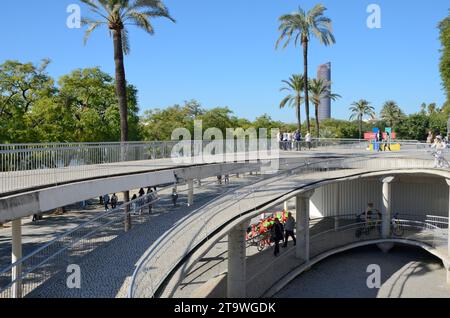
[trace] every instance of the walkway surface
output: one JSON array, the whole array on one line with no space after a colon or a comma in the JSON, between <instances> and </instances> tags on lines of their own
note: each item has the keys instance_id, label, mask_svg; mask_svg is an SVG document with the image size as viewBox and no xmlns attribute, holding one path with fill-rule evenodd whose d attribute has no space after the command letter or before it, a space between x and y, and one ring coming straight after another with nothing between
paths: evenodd
<instances>
[{"instance_id":1,"label":"walkway surface","mask_svg":"<svg viewBox=\"0 0 450 318\"><path fill-rule=\"evenodd\" d=\"M450 289L446 284L446 272L440 260L419 248L400 246L396 246L387 254L383 253L375 246L369 246L344 252L326 259L298 277L277 294L274 298L414 298L450 298ZM372 264L379 265L381 270L381 289L369 289L366 283L368 276L367 267Z\"/></svg>"},{"instance_id":2,"label":"walkway surface","mask_svg":"<svg viewBox=\"0 0 450 318\"><path fill-rule=\"evenodd\" d=\"M195 165L195 158L189 163L179 163L169 158L167 159L160 159L136 161L89 165L75 166L60 168L6 172L0 172L0 196L4 196L8 193L43 187L90 179L100 178L130 174L150 172L185 167ZM308 151L280 151L280 158L313 158L326 156L365 155L370 155L368 151L359 147L353 149L350 145L338 147L327 147L315 149ZM403 154L408 151L397 153L386 153L383 155L387 156Z\"/></svg>"},{"instance_id":3,"label":"walkway surface","mask_svg":"<svg viewBox=\"0 0 450 318\"><path fill-rule=\"evenodd\" d=\"M80 264L82 285L81 289L67 289L66 284L67 277L65 273L61 273L50 279L41 286L28 295L28 297L45 298L103 298L126 297L130 279L136 264L147 248L182 218L195 209L227 191L245 184L252 183L258 177L245 175L247 176L237 179L232 177L230 185L212 185L194 189L196 193L194 206L187 207L185 196L180 197L180 205L174 209L170 200L164 200L156 205L151 216L142 216L146 219L135 225L131 231L122 234L84 256Z\"/></svg>"}]
</instances>

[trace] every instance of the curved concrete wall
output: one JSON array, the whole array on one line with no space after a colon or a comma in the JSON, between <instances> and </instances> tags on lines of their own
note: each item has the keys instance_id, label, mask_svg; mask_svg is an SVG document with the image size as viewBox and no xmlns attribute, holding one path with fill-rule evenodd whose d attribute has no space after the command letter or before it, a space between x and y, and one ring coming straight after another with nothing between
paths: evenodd
<instances>
[{"instance_id":1,"label":"curved concrete wall","mask_svg":"<svg viewBox=\"0 0 450 318\"><path fill-rule=\"evenodd\" d=\"M363 212L366 208L369 202L374 203L375 207L381 211L381 181L374 179L365 180L360 178L359 180L347 181L326 185L317 189L311 199L311 217L321 217L341 215L358 212ZM449 196L448 186L443 179L429 178L418 178L411 183L406 180L393 183L393 212L407 214L427 214L439 216L448 216Z\"/></svg>"}]
</instances>

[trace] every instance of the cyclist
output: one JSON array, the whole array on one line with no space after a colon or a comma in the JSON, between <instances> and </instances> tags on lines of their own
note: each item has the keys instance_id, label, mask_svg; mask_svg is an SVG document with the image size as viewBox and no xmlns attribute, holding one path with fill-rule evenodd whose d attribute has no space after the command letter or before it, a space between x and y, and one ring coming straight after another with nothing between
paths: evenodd
<instances>
[{"instance_id":1,"label":"cyclist","mask_svg":"<svg viewBox=\"0 0 450 318\"><path fill-rule=\"evenodd\" d=\"M376 226L380 218L380 212L376 209L374 208L374 204L369 202L366 210L365 213L366 226L369 228Z\"/></svg>"}]
</instances>

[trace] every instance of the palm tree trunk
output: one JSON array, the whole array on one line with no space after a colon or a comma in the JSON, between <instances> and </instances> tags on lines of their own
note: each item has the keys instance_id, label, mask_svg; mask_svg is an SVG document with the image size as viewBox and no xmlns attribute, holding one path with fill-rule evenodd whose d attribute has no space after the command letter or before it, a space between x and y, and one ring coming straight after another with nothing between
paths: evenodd
<instances>
[{"instance_id":1,"label":"palm tree trunk","mask_svg":"<svg viewBox=\"0 0 450 318\"><path fill-rule=\"evenodd\" d=\"M296 112L298 124L298 128L301 133L301 101L299 95L297 98Z\"/></svg>"},{"instance_id":2,"label":"palm tree trunk","mask_svg":"<svg viewBox=\"0 0 450 318\"><path fill-rule=\"evenodd\" d=\"M320 138L320 125L318 115L318 110L319 104L316 104L315 106L315 110L316 124L317 138Z\"/></svg>"},{"instance_id":3,"label":"palm tree trunk","mask_svg":"<svg viewBox=\"0 0 450 318\"><path fill-rule=\"evenodd\" d=\"M126 82L123 51L122 40L122 30L113 30L114 52L115 67L116 87L116 92L118 99L120 117L121 139L121 162L126 160L127 147L124 143L128 141L128 114L127 99ZM125 209L125 215L124 226L126 232L131 228L131 218L129 213L129 209L128 205ZM124 202L129 202L129 191L123 192Z\"/></svg>"},{"instance_id":4,"label":"palm tree trunk","mask_svg":"<svg viewBox=\"0 0 450 318\"><path fill-rule=\"evenodd\" d=\"M362 129L362 117L360 114L359 119L359 138L361 141Z\"/></svg>"},{"instance_id":5,"label":"palm tree trunk","mask_svg":"<svg viewBox=\"0 0 450 318\"><path fill-rule=\"evenodd\" d=\"M121 142L125 142L128 141L128 124L127 120L128 114L127 101L126 80L125 75L124 62L122 42L122 37L121 30L113 30L114 50L115 69L116 85L116 92L118 99L119 109L120 115L121 137Z\"/></svg>"},{"instance_id":6,"label":"palm tree trunk","mask_svg":"<svg viewBox=\"0 0 450 318\"><path fill-rule=\"evenodd\" d=\"M307 128L310 133L311 131L310 123L309 106L309 92L308 71L308 41L307 39L303 39L303 48L304 68L304 75L305 87L304 91L305 97L305 105L307 121Z\"/></svg>"}]
</instances>

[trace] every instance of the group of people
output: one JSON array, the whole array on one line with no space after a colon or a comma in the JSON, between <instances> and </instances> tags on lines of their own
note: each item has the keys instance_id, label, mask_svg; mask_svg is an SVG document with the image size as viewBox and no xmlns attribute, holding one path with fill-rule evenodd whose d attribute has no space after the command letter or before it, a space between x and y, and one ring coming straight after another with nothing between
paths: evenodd
<instances>
[{"instance_id":1,"label":"group of people","mask_svg":"<svg viewBox=\"0 0 450 318\"><path fill-rule=\"evenodd\" d=\"M375 136L375 140L377 145L377 151L388 151L386 150L392 151L391 148L391 134L387 131L383 136L383 134L380 129L376 134Z\"/></svg>"},{"instance_id":2,"label":"group of people","mask_svg":"<svg viewBox=\"0 0 450 318\"><path fill-rule=\"evenodd\" d=\"M277 137L280 143L280 149L285 151L290 150L294 150L301 151L301 144L303 140L303 137L301 132L298 128L295 132L279 132ZM306 146L310 150L312 146L312 136L309 131L308 131L304 139Z\"/></svg>"},{"instance_id":3,"label":"group of people","mask_svg":"<svg viewBox=\"0 0 450 318\"><path fill-rule=\"evenodd\" d=\"M108 211L110 206L112 210L116 209L118 202L118 198L115 192L110 198L109 194L106 194L101 197L100 198L100 204L104 205L105 209L105 211Z\"/></svg>"},{"instance_id":4,"label":"group of people","mask_svg":"<svg viewBox=\"0 0 450 318\"><path fill-rule=\"evenodd\" d=\"M296 244L296 238L294 232L296 224L295 220L290 212L283 211L275 215L260 221L259 223L251 226L247 229L248 234L248 238L259 236L263 236L267 235L271 243L274 243L274 255L278 256L280 252L280 241L284 242L283 243L283 247L287 247L289 237L291 237L294 243L294 247Z\"/></svg>"},{"instance_id":5,"label":"group of people","mask_svg":"<svg viewBox=\"0 0 450 318\"><path fill-rule=\"evenodd\" d=\"M138 194L134 194L131 199L131 207L132 213L137 214L142 214L142 207L148 205L148 213L150 214L152 210L152 202L157 198L157 192L156 187L148 187L146 192L143 187L139 190ZM112 195L106 194L99 198L100 204L104 206L105 211L113 210L117 208L118 204L118 197L115 192Z\"/></svg>"},{"instance_id":6,"label":"group of people","mask_svg":"<svg viewBox=\"0 0 450 318\"><path fill-rule=\"evenodd\" d=\"M143 213L143 209L146 205L148 208L148 214L151 214L153 206L152 202L157 198L157 192L156 187L148 187L146 192L142 187L138 192L139 196L135 193L131 199L132 204L131 205L133 213L133 214L140 215Z\"/></svg>"},{"instance_id":7,"label":"group of people","mask_svg":"<svg viewBox=\"0 0 450 318\"><path fill-rule=\"evenodd\" d=\"M227 173L222 179L222 175L218 175L217 178L217 183L220 185L222 185L224 181L224 184L229 184L230 181L229 176Z\"/></svg>"}]
</instances>

